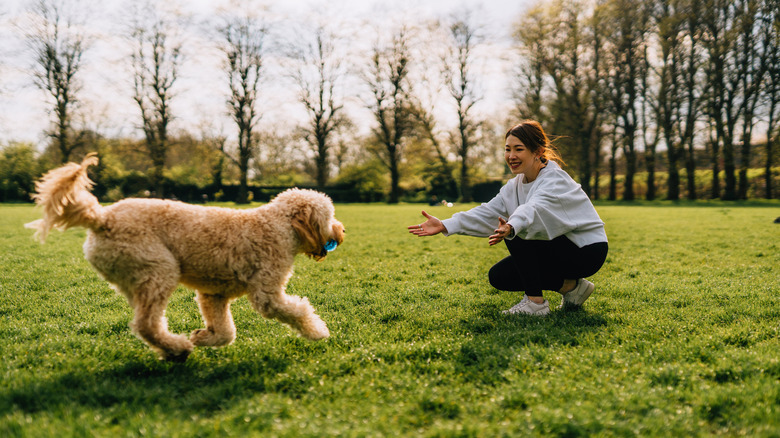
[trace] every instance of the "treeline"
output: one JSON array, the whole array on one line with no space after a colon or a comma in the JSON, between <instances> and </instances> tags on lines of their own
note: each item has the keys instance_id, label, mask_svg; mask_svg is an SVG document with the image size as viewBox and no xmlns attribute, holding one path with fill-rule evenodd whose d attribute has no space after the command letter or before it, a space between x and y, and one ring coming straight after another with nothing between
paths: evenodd
<instances>
[{"instance_id":1,"label":"treeline","mask_svg":"<svg viewBox=\"0 0 780 438\"><path fill-rule=\"evenodd\" d=\"M325 192L336 202L386 202L389 179L381 163L369 157L343 166L336 177L323 186L318 186L312 177L313 173L304 160L295 158L288 148L286 155L268 156L254 161L249 171L254 177L248 187L248 201L267 201L280 192L291 187L313 188ZM171 144L162 181L165 197L193 203L210 202L238 202L240 189L237 166L228 164L217 149L192 137L171 137ZM158 197L150 173L151 161L139 147L139 140L104 139L91 135L84 148L74 152L74 156L81 157L89 151L98 151L100 163L91 168L89 174L95 185L92 191L102 202L114 202L127 197ZM46 171L61 164L54 153L39 154L30 143L9 143L0 152L0 202L30 202L36 181ZM456 200L457 191L429 177L433 174L425 172L425 162L408 167L409 176L405 172L400 199L406 202L429 202L434 194L440 200ZM473 185L475 200L485 201L491 198L502 185L499 179L482 178ZM282 139L275 139L286 144L295 144Z\"/></svg>"},{"instance_id":2,"label":"treeline","mask_svg":"<svg viewBox=\"0 0 780 438\"><path fill-rule=\"evenodd\" d=\"M520 73L525 85L520 97L522 113L543 115L553 132L566 135L567 156L577 156L574 166L585 190L602 184L599 169L605 168L609 181L608 199L618 199L617 171L622 164L626 170L622 186L622 199L636 199L635 180L638 171L644 171L647 200L658 197L657 169L661 158L665 158L668 176L665 198L679 199L681 185L687 198L745 199L750 193L749 168L756 163L764 170L763 191L751 195L774 197L772 166L778 163L773 151L778 129L778 104L780 100L780 1L771 0L601 0L594 2L544 2L523 17L515 35L525 58ZM702 191L694 176L700 157L707 158L712 179L707 192ZM763 148L756 150L753 139L762 138ZM686 180L681 184L680 169L685 169Z\"/></svg>"},{"instance_id":3,"label":"treeline","mask_svg":"<svg viewBox=\"0 0 780 438\"><path fill-rule=\"evenodd\" d=\"M174 103L187 41L178 37L176 17L151 8L137 11L127 36L133 99L143 139L110 138L78 121L80 77L91 42L77 16L68 15L67 0L38 1L24 32L34 66L29 75L51 101L52 129L45 147L14 142L5 144L0 162L1 201L28 199L32 181L47 169L97 150L102 160L94 175L101 199L112 200L128 196L153 196L245 202L270 196L275 190L292 185L316 187L343 201L424 201L430 199L480 200L507 172L502 163L503 132L521 118L538 119L555 138L570 172L593 199L670 199L778 197L778 158L775 152L780 98L780 0L611 0L541 1L520 16L512 30L514 69L507 79L514 86L506 94L515 109L508 114L492 114L478 105L485 97L479 66L490 61L488 48L496 46L471 10L432 23L406 20L371 29L372 46L357 54L350 51L354 44L327 24L308 26L294 41L274 41L273 23L243 10L222 12L211 25L220 57L232 134L205 125L197 135L172 128ZM291 87L303 115L287 133L261 124L261 84ZM282 77L267 74L269 62L286 71ZM358 108L348 106L349 95L360 96ZM369 120L369 132L360 132L358 120Z\"/></svg>"},{"instance_id":4,"label":"treeline","mask_svg":"<svg viewBox=\"0 0 780 438\"><path fill-rule=\"evenodd\" d=\"M371 158L343 166L335 178L324 186L316 186L310 170L299 160L283 160L271 158L253 163L252 173L255 177L247 190L249 201L267 201L282 190L294 186L318 189L327 193L337 202L386 202L389 179L382 164ZM210 201L237 202L239 189L237 168L224 162L216 151L192 138L174 138L171 156L163 178L166 197L196 203ZM128 197L149 197L156 196L148 171L151 163L137 147L138 140L109 140L101 139L98 146L85 148L99 153L101 160L99 165L91 169L90 176L97 183L93 191L101 201L112 202ZM33 144L12 143L5 146L0 154L0 202L30 202L36 180L47 170L59 164L50 154L37 154ZM430 202L435 195L437 200L457 200L457 190L447 182L453 180L430 168L430 162L407 167L404 173L400 200L406 202ZM486 202L496 194L506 178L490 178L484 174L475 179L472 189L473 201ZM706 157L699 156L694 180L697 193L711 193L712 170L706 169ZM764 172L755 165L748 173L748 198L760 198L764 192ZM668 173L662 161L655 175L658 199L667 199ZM646 173L639 172L633 186L638 199L647 199ZM591 188L595 199L608 199L611 180L602 177L598 190ZM774 171L774 199L780 198L780 170L776 167ZM622 187L625 177L625 169L619 169L615 183ZM686 169L681 169L682 180L686 180Z\"/></svg>"}]
</instances>

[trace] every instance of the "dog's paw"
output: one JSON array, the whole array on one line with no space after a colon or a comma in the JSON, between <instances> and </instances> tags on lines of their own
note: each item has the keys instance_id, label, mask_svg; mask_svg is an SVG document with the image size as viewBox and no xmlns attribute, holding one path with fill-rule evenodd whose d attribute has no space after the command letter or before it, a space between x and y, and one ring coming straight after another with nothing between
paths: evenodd
<instances>
[{"instance_id":1,"label":"dog's paw","mask_svg":"<svg viewBox=\"0 0 780 438\"><path fill-rule=\"evenodd\" d=\"M329 331L325 323L320 319L316 318L307 325L302 333L307 339L312 340L320 340L325 339L329 337Z\"/></svg>"},{"instance_id":2,"label":"dog's paw","mask_svg":"<svg viewBox=\"0 0 780 438\"><path fill-rule=\"evenodd\" d=\"M195 346L207 346L212 347L223 346L229 344L234 340L235 336L234 334L217 334L211 329L198 329L193 331L192 331L189 339Z\"/></svg>"},{"instance_id":3,"label":"dog's paw","mask_svg":"<svg viewBox=\"0 0 780 438\"><path fill-rule=\"evenodd\" d=\"M192 343L197 346L210 346L212 345L210 341L213 335L213 332L211 332L207 329L197 329L192 331L189 338Z\"/></svg>"},{"instance_id":4,"label":"dog's paw","mask_svg":"<svg viewBox=\"0 0 780 438\"><path fill-rule=\"evenodd\" d=\"M161 360L173 362L185 362L188 357L195 347L184 335L175 335L171 338L174 341L164 347L161 346L152 348L157 351Z\"/></svg>"}]
</instances>

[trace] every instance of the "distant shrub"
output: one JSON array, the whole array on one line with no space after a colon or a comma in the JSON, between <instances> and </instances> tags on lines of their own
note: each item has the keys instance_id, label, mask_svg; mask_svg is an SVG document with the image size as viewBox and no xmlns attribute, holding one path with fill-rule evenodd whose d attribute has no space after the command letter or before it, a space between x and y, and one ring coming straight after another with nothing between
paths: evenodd
<instances>
[{"instance_id":1,"label":"distant shrub","mask_svg":"<svg viewBox=\"0 0 780 438\"><path fill-rule=\"evenodd\" d=\"M34 191L35 181L40 175L40 170L37 162L35 158L35 151L33 145L26 143L11 143L2 148L2 153L0 153L0 202L31 202L31 195Z\"/></svg>"},{"instance_id":2,"label":"distant shrub","mask_svg":"<svg viewBox=\"0 0 780 438\"><path fill-rule=\"evenodd\" d=\"M335 197L344 199L343 201L333 200L339 202L381 202L385 197L385 192L387 187L389 187L389 179L386 171L378 161L371 161L364 164L349 166L343 168L332 186Z\"/></svg>"}]
</instances>

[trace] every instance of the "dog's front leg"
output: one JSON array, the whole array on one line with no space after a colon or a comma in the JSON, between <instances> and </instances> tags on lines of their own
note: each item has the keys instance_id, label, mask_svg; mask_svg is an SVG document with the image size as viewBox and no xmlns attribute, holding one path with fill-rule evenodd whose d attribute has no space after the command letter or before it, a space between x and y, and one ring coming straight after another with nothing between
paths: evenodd
<instances>
[{"instance_id":1,"label":"dog's front leg","mask_svg":"<svg viewBox=\"0 0 780 438\"><path fill-rule=\"evenodd\" d=\"M218 295L209 294L198 291L196 300L199 306L205 325L205 329L198 329L193 331L190 336L190 341L197 346L209 346L216 347L230 344L235 338L236 334L236 330L230 310L231 299Z\"/></svg>"},{"instance_id":2,"label":"dog's front leg","mask_svg":"<svg viewBox=\"0 0 780 438\"><path fill-rule=\"evenodd\" d=\"M304 337L311 340L319 340L329 337L329 331L326 325L315 312L308 299L286 294L283 290L270 290L261 288L249 293L249 299L253 307L264 317L275 319L290 326Z\"/></svg>"}]
</instances>

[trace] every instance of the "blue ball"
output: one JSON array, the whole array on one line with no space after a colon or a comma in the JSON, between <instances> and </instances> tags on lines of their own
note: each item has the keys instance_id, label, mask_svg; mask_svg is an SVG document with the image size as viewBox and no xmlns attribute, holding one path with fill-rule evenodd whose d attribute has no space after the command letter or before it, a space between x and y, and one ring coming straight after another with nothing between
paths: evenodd
<instances>
[{"instance_id":1,"label":"blue ball","mask_svg":"<svg viewBox=\"0 0 780 438\"><path fill-rule=\"evenodd\" d=\"M330 252L336 249L338 245L338 244L336 240L331 239L325 244L324 249L328 252Z\"/></svg>"}]
</instances>

